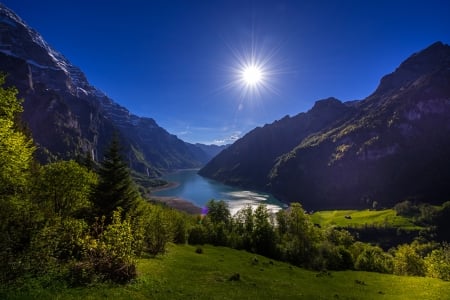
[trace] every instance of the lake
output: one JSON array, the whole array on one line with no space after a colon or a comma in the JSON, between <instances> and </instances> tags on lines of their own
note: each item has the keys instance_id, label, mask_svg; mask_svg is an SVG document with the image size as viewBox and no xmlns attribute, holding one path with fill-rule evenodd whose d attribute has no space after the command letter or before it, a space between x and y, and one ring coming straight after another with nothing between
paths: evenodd
<instances>
[{"instance_id":1,"label":"lake","mask_svg":"<svg viewBox=\"0 0 450 300\"><path fill-rule=\"evenodd\" d=\"M207 202L212 199L227 201L231 214L235 214L240 209L247 205L255 207L262 203L267 205L268 210L275 212L281 209L285 205L269 194L250 190L246 190L226 185L214 180L203 177L197 174L198 170L180 170L166 175L161 178L167 181L177 183L175 187L170 188L153 192L152 195L159 196L181 198L191 202L199 207L204 207Z\"/></svg>"}]
</instances>

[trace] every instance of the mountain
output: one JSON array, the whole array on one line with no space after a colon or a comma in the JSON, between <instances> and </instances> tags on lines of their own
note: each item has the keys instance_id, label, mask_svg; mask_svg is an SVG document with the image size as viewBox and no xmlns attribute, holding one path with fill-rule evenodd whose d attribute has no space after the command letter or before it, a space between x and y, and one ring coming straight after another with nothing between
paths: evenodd
<instances>
[{"instance_id":1,"label":"mountain","mask_svg":"<svg viewBox=\"0 0 450 300\"><path fill-rule=\"evenodd\" d=\"M342 102L333 98L317 101L310 111L291 117L286 117L269 125L254 129L210 161L199 173L204 176L216 179L226 183L265 190L286 202L300 201L307 209L362 208L374 205L389 206L407 198L434 203L448 201L450 197L450 92L450 46L437 42L408 58L392 73L383 77L374 93L361 101Z\"/></svg>"},{"instance_id":2,"label":"mountain","mask_svg":"<svg viewBox=\"0 0 450 300\"><path fill-rule=\"evenodd\" d=\"M208 157L208 161L209 161L217 155L223 150L230 146L228 145L216 145L212 144L208 145L197 143L192 146L199 148L205 153L206 153Z\"/></svg>"},{"instance_id":3,"label":"mountain","mask_svg":"<svg viewBox=\"0 0 450 300\"><path fill-rule=\"evenodd\" d=\"M97 161L102 159L104 150L108 145L114 131L118 131L121 138L125 153L131 167L136 171L151 177L156 176L162 171L183 168L198 168L212 158L198 146L186 143L159 126L153 119L136 116L123 107L116 103L100 90L90 85L82 71L71 63L61 54L48 45L39 33L31 28L11 10L0 3L0 71L7 73L7 84L17 87L19 91L19 97L24 99L24 107L23 120L31 131L33 139L39 146L38 156L43 161L76 158L89 156Z\"/></svg>"}]
</instances>

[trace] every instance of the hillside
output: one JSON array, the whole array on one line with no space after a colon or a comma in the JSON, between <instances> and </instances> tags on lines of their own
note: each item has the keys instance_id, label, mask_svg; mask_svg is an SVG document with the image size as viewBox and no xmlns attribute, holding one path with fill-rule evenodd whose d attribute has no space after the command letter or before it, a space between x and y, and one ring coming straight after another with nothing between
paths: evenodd
<instances>
[{"instance_id":1,"label":"hillside","mask_svg":"<svg viewBox=\"0 0 450 300\"><path fill-rule=\"evenodd\" d=\"M137 281L126 286L99 285L85 288L68 288L57 286L43 288L31 287L20 290L0 290L0 296L4 299L55 299L59 298L70 299L219 299L381 299L445 299L450 293L450 283L441 280L429 278L399 276L365 272L347 271L324 273L309 271L243 251L232 250L228 248L207 246L203 247L203 254L197 254L194 246L172 246L166 255L153 259L140 259L138 266L140 277ZM239 274L239 280L229 280L235 274Z\"/></svg>"},{"instance_id":2,"label":"hillside","mask_svg":"<svg viewBox=\"0 0 450 300\"><path fill-rule=\"evenodd\" d=\"M382 78L380 84L374 93L361 101L342 102L333 98L318 101L310 111L291 117L287 117L261 128L256 128L216 157L201 170L200 174L230 184L261 189L272 193L278 198L286 202L301 201L306 209L368 208L376 200L380 206L388 207L399 201L410 198L426 202L442 203L450 198L450 187L447 183L450 179L449 161L450 145L450 60L450 46L437 42L408 58L392 73Z\"/></svg>"},{"instance_id":3,"label":"hillside","mask_svg":"<svg viewBox=\"0 0 450 300\"><path fill-rule=\"evenodd\" d=\"M30 27L19 16L0 3L0 71L7 74L7 84L17 87L19 91L19 97L24 99L23 121L30 130L35 143L39 146L38 158L44 162L59 159L78 159L88 156L97 161L102 160L104 151L109 143L113 132L118 130L129 164L135 171L150 177L158 176L161 171L183 168L197 168L205 164L212 157L197 146L186 143L160 126L151 118L137 116L115 102L99 89L91 85L82 71L47 43L40 34Z\"/></svg>"}]
</instances>

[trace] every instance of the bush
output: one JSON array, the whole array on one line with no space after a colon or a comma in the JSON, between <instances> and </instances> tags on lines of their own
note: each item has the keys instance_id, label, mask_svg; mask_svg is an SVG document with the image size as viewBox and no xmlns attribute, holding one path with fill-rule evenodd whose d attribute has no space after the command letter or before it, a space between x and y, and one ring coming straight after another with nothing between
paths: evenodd
<instances>
[{"instance_id":1,"label":"bush","mask_svg":"<svg viewBox=\"0 0 450 300\"><path fill-rule=\"evenodd\" d=\"M380 247L367 245L364 249L358 256L355 262L355 269L363 271L377 272L384 273L392 273L392 258L389 254L384 252Z\"/></svg>"},{"instance_id":2,"label":"bush","mask_svg":"<svg viewBox=\"0 0 450 300\"><path fill-rule=\"evenodd\" d=\"M207 239L207 234L205 228L200 224L196 224L198 225L195 225L190 229L188 237L188 243L192 245L202 245L206 243Z\"/></svg>"},{"instance_id":3,"label":"bush","mask_svg":"<svg viewBox=\"0 0 450 300\"><path fill-rule=\"evenodd\" d=\"M98 281L110 281L118 283L126 283L137 276L134 258L133 245L134 239L130 222L121 218L122 211L119 209L114 211L111 220L111 224L105 227L105 217L98 219L92 227L92 236L86 235L83 240L83 256L81 261L72 263L70 270L70 278L73 285L82 285Z\"/></svg>"},{"instance_id":4,"label":"bush","mask_svg":"<svg viewBox=\"0 0 450 300\"><path fill-rule=\"evenodd\" d=\"M353 259L351 253L345 247L341 246L336 246L331 243L327 241L323 241L318 247L319 255L314 258L313 268L319 270L345 270L353 268Z\"/></svg>"},{"instance_id":5,"label":"bush","mask_svg":"<svg viewBox=\"0 0 450 300\"><path fill-rule=\"evenodd\" d=\"M398 275L402 275L425 276L425 265L424 261L421 256L417 253L415 249L412 245L405 244L399 246L395 252L393 263L393 268L394 274Z\"/></svg>"},{"instance_id":6,"label":"bush","mask_svg":"<svg viewBox=\"0 0 450 300\"><path fill-rule=\"evenodd\" d=\"M450 280L450 244L444 243L441 247L432 251L425 259L426 272L426 276L437 278L448 281Z\"/></svg>"}]
</instances>

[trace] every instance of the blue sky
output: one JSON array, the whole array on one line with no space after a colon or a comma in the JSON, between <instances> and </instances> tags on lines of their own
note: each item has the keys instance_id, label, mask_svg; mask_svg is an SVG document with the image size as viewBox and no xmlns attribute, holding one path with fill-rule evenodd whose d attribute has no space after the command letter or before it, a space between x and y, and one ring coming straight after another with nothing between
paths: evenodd
<instances>
[{"instance_id":1,"label":"blue sky","mask_svg":"<svg viewBox=\"0 0 450 300\"><path fill-rule=\"evenodd\" d=\"M348 0L334 1L315 0L305 1L187 0L183 1L121 0L80 0L76 1L46 0L9 0L3 2L43 36L46 41L84 71L90 83L135 114L153 118L164 128L188 142L216 143L231 142L255 127L270 123L287 115L293 115L310 109L316 100L333 96L341 100L363 99L374 91L382 76L393 71L407 57L436 41L450 44L450 1L394 1L352 1ZM245 93L238 77L239 60L251 56L252 51L260 59L266 59L265 88L260 88L258 93Z\"/></svg>"}]
</instances>

